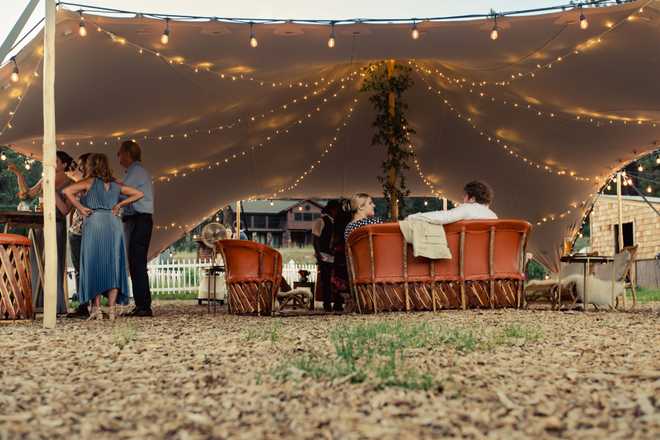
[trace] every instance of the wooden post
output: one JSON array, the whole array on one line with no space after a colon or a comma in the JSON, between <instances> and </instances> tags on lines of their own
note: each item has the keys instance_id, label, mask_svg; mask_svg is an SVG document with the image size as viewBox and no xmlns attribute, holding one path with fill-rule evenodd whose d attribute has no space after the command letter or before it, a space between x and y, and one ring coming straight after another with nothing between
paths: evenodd
<instances>
[{"instance_id":1,"label":"wooden post","mask_svg":"<svg viewBox=\"0 0 660 440\"><path fill-rule=\"evenodd\" d=\"M42 187L44 202L43 212L44 218L44 241L45 263L44 292L44 311L43 324L45 328L54 328L56 323L57 299L57 251L55 213L56 206L55 201L56 138L55 99L54 93L55 85L55 53L56 19L56 0L45 0L44 56L43 71L43 114L44 124L43 147L43 170L44 174Z\"/></svg>"},{"instance_id":2,"label":"wooden post","mask_svg":"<svg viewBox=\"0 0 660 440\"><path fill-rule=\"evenodd\" d=\"M392 190L390 194L391 208L390 214L393 221L399 220L399 201L394 190ZM389 114L390 118L394 120L395 114L395 96L394 92L389 92L388 98ZM395 188L398 176L396 168L390 168L388 171L388 183L391 188ZM395 60L391 59L386 62L388 80L393 77Z\"/></svg>"},{"instance_id":3,"label":"wooden post","mask_svg":"<svg viewBox=\"0 0 660 440\"><path fill-rule=\"evenodd\" d=\"M619 172L616 176L617 199L618 209L618 232L617 237L619 252L623 250L624 245L622 225L623 225L622 202L622 191L621 187L622 183L621 178L621 173Z\"/></svg>"},{"instance_id":4,"label":"wooden post","mask_svg":"<svg viewBox=\"0 0 660 440\"><path fill-rule=\"evenodd\" d=\"M442 202L443 210L445 210L445 212L448 208L448 202L446 197L444 197L442 198Z\"/></svg>"},{"instance_id":5,"label":"wooden post","mask_svg":"<svg viewBox=\"0 0 660 440\"><path fill-rule=\"evenodd\" d=\"M618 172L616 175L617 201L618 207L618 230L617 239L619 251L620 252L622 251L624 246L623 229L623 217L622 194L622 187L621 189L622 181L622 173ZM626 307L626 300L625 287L624 292L622 300L624 310Z\"/></svg>"},{"instance_id":6,"label":"wooden post","mask_svg":"<svg viewBox=\"0 0 660 440\"><path fill-rule=\"evenodd\" d=\"M236 239L240 239L241 218L241 202L240 200L236 202Z\"/></svg>"},{"instance_id":7,"label":"wooden post","mask_svg":"<svg viewBox=\"0 0 660 440\"><path fill-rule=\"evenodd\" d=\"M11 52L11 48L14 44L31 16L39 1L40 0L30 0L30 1L17 21L14 25L9 33L0 47L0 63L2 63L6 57Z\"/></svg>"}]
</instances>

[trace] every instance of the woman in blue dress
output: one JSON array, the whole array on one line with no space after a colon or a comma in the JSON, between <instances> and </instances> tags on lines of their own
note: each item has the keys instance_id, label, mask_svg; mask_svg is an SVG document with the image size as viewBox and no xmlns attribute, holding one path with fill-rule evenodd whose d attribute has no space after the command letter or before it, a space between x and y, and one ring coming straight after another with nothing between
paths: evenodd
<instances>
[{"instance_id":1,"label":"woman in blue dress","mask_svg":"<svg viewBox=\"0 0 660 440\"><path fill-rule=\"evenodd\" d=\"M90 319L103 319L100 303L101 295L108 295L109 317L113 321L116 316L116 304L126 304L128 300L128 281L123 229L119 216L121 208L143 198L143 193L135 188L119 184L114 178L109 167L107 155L102 154L91 154L86 163L88 178L67 187L63 192L72 205L79 210L84 219L83 223L80 262L80 281L79 290L81 303L91 301L92 307ZM79 193L85 193L80 199L76 197ZM127 197L120 201L121 196Z\"/></svg>"}]
</instances>

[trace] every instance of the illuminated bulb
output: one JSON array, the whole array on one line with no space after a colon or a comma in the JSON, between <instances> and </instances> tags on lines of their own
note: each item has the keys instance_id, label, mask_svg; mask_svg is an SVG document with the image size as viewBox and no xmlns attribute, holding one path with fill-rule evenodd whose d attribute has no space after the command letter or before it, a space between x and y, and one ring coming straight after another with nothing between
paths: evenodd
<instances>
[{"instance_id":1,"label":"illuminated bulb","mask_svg":"<svg viewBox=\"0 0 660 440\"><path fill-rule=\"evenodd\" d=\"M334 48L336 43L335 39L334 22L332 25L330 37L329 38L327 44L329 48Z\"/></svg>"},{"instance_id":2,"label":"illuminated bulb","mask_svg":"<svg viewBox=\"0 0 660 440\"><path fill-rule=\"evenodd\" d=\"M659 164L660 166L660 156L656 157L656 164Z\"/></svg>"},{"instance_id":3,"label":"illuminated bulb","mask_svg":"<svg viewBox=\"0 0 660 440\"><path fill-rule=\"evenodd\" d=\"M587 29L589 25L588 21L583 13L581 12L579 19L579 23L580 27L582 30L586 30Z\"/></svg>"},{"instance_id":4,"label":"illuminated bulb","mask_svg":"<svg viewBox=\"0 0 660 440\"><path fill-rule=\"evenodd\" d=\"M611 185L607 185L607 189L608 191L611 190Z\"/></svg>"},{"instance_id":5,"label":"illuminated bulb","mask_svg":"<svg viewBox=\"0 0 660 440\"><path fill-rule=\"evenodd\" d=\"M0 155L0 160L5 161L7 160L7 157L5 153L3 151Z\"/></svg>"},{"instance_id":6,"label":"illuminated bulb","mask_svg":"<svg viewBox=\"0 0 660 440\"><path fill-rule=\"evenodd\" d=\"M424 206L428 206L428 201L424 201Z\"/></svg>"},{"instance_id":7,"label":"illuminated bulb","mask_svg":"<svg viewBox=\"0 0 660 440\"><path fill-rule=\"evenodd\" d=\"M81 18L79 25L79 34L82 38L83 37L87 36L87 31L86 29L84 20Z\"/></svg>"},{"instance_id":8,"label":"illuminated bulb","mask_svg":"<svg viewBox=\"0 0 660 440\"><path fill-rule=\"evenodd\" d=\"M411 34L412 39L415 40L419 39L420 34L417 28L416 23L413 23Z\"/></svg>"},{"instance_id":9,"label":"illuminated bulb","mask_svg":"<svg viewBox=\"0 0 660 440\"><path fill-rule=\"evenodd\" d=\"M27 161L25 164L25 168L26 170L30 170L31 167L29 163Z\"/></svg>"},{"instance_id":10,"label":"illuminated bulb","mask_svg":"<svg viewBox=\"0 0 660 440\"><path fill-rule=\"evenodd\" d=\"M15 83L19 81L20 77L19 76L19 71L18 66L16 62L15 58L12 57L11 61L13 62L14 66L13 70L10 77L11 81Z\"/></svg>"},{"instance_id":11,"label":"illuminated bulb","mask_svg":"<svg viewBox=\"0 0 660 440\"><path fill-rule=\"evenodd\" d=\"M270 201L270 206L274 206L274 202L272 201Z\"/></svg>"},{"instance_id":12,"label":"illuminated bulb","mask_svg":"<svg viewBox=\"0 0 660 440\"><path fill-rule=\"evenodd\" d=\"M652 189L650 185L648 187L647 185L646 191L647 193L651 193L652 191Z\"/></svg>"},{"instance_id":13,"label":"illuminated bulb","mask_svg":"<svg viewBox=\"0 0 660 440\"><path fill-rule=\"evenodd\" d=\"M169 18L166 18L166 26L165 30L164 30L160 40L163 45L164 45L168 44L169 40L170 31L169 28Z\"/></svg>"},{"instance_id":14,"label":"illuminated bulb","mask_svg":"<svg viewBox=\"0 0 660 440\"><path fill-rule=\"evenodd\" d=\"M250 23L250 45L252 48L256 48L258 45L258 41L257 41L255 33L253 29L253 25L254 24Z\"/></svg>"},{"instance_id":15,"label":"illuminated bulb","mask_svg":"<svg viewBox=\"0 0 660 440\"><path fill-rule=\"evenodd\" d=\"M644 170L644 169L642 165L639 165L637 169L638 169L639 172L643 172Z\"/></svg>"},{"instance_id":16,"label":"illuminated bulb","mask_svg":"<svg viewBox=\"0 0 660 440\"><path fill-rule=\"evenodd\" d=\"M497 26L495 25L492 30L490 34L490 37L492 41L497 40L499 35L498 32Z\"/></svg>"}]
</instances>

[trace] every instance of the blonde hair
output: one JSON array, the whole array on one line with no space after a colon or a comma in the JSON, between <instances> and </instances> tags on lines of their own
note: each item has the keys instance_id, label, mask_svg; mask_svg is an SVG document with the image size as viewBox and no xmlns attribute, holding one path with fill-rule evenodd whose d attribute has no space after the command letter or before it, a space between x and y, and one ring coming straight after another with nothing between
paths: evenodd
<instances>
[{"instance_id":1,"label":"blonde hair","mask_svg":"<svg viewBox=\"0 0 660 440\"><path fill-rule=\"evenodd\" d=\"M91 154L85 162L86 178L98 178L107 183L111 182L115 180L112 174L112 170L110 169L108 159L105 154Z\"/></svg>"},{"instance_id":2,"label":"blonde hair","mask_svg":"<svg viewBox=\"0 0 660 440\"><path fill-rule=\"evenodd\" d=\"M366 204L371 197L365 193L357 193L353 195L350 201L351 214L355 214L361 208Z\"/></svg>"}]
</instances>

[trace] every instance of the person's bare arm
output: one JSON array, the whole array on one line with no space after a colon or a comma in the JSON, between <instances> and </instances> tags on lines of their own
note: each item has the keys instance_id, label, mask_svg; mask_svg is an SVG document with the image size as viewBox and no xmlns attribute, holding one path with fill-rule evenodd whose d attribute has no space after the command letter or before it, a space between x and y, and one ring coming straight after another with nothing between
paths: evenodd
<instances>
[{"instance_id":1,"label":"person's bare arm","mask_svg":"<svg viewBox=\"0 0 660 440\"><path fill-rule=\"evenodd\" d=\"M114 206L112 210L115 215L118 215L121 209L122 208L141 199L144 195L144 193L133 187L125 185L120 185L120 190L121 194L127 197L127 198L119 202Z\"/></svg>"},{"instance_id":2,"label":"person's bare arm","mask_svg":"<svg viewBox=\"0 0 660 440\"><path fill-rule=\"evenodd\" d=\"M80 192L84 192L88 191L91 187L93 180L91 179L86 179L68 186L62 191L65 196L68 200L71 205L73 206L85 217L89 216L92 212L92 210L82 205L79 200L77 196Z\"/></svg>"}]
</instances>

